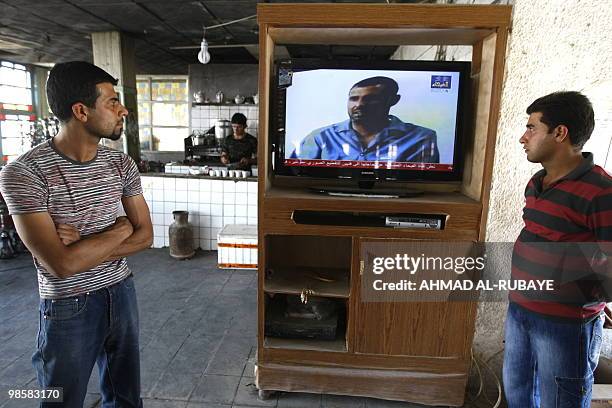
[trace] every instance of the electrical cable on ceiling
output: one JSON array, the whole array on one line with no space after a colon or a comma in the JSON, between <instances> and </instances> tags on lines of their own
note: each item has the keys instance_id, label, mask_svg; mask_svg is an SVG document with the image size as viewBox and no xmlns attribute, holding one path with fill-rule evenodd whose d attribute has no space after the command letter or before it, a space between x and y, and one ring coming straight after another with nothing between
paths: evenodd
<instances>
[{"instance_id":1,"label":"electrical cable on ceiling","mask_svg":"<svg viewBox=\"0 0 612 408\"><path fill-rule=\"evenodd\" d=\"M210 30L211 29L233 24L251 19L255 18L258 15L252 15L250 16L234 20L227 22L214 25L206 27L206 29Z\"/></svg>"},{"instance_id":2,"label":"electrical cable on ceiling","mask_svg":"<svg viewBox=\"0 0 612 408\"><path fill-rule=\"evenodd\" d=\"M206 27L205 25L203 28L203 35L200 47L200 50L198 54L198 59L200 63L205 64L209 63L211 59L210 54L208 50L209 46L207 41L205 37L206 30L208 30L233 24L255 18L257 15L253 15L246 17Z\"/></svg>"}]
</instances>

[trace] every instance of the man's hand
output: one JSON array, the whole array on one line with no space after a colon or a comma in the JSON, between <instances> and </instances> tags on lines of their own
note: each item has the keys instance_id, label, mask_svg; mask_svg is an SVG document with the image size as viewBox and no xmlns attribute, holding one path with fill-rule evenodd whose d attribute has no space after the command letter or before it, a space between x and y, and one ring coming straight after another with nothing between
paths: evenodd
<instances>
[{"instance_id":1,"label":"man's hand","mask_svg":"<svg viewBox=\"0 0 612 408\"><path fill-rule=\"evenodd\" d=\"M127 237L131 236L134 230L132 225L128 217L124 216L121 216L116 219L114 225L110 228L114 230L120 231Z\"/></svg>"},{"instance_id":2,"label":"man's hand","mask_svg":"<svg viewBox=\"0 0 612 408\"><path fill-rule=\"evenodd\" d=\"M250 160L248 158L244 157L240 159L240 165L242 166L246 166L250 164Z\"/></svg>"},{"instance_id":3,"label":"man's hand","mask_svg":"<svg viewBox=\"0 0 612 408\"><path fill-rule=\"evenodd\" d=\"M80 234L78 230L74 227L70 225L66 224L58 224L56 229L57 233L63 244L67 246L71 244L80 240ZM120 231L129 237L133 232L133 227L128 218L124 216L118 217L116 221L111 228Z\"/></svg>"},{"instance_id":4,"label":"man's hand","mask_svg":"<svg viewBox=\"0 0 612 408\"><path fill-rule=\"evenodd\" d=\"M63 244L67 246L75 242L80 240L80 234L78 230L74 227L70 225L66 224L58 224L56 228L57 233Z\"/></svg>"},{"instance_id":5,"label":"man's hand","mask_svg":"<svg viewBox=\"0 0 612 408\"><path fill-rule=\"evenodd\" d=\"M113 228L120 228L123 223L126 223L131 233L129 237L122 242L110 256L107 260L115 260L135 253L152 245L153 237L153 228L148 207L142 195L136 195L138 196L124 197L122 199L123 208L127 216L118 218Z\"/></svg>"}]
</instances>

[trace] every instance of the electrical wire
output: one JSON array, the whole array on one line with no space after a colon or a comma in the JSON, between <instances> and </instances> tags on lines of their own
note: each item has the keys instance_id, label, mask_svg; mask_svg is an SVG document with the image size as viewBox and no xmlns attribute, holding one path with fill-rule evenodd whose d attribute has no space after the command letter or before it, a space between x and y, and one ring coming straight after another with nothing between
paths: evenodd
<instances>
[{"instance_id":1,"label":"electrical wire","mask_svg":"<svg viewBox=\"0 0 612 408\"><path fill-rule=\"evenodd\" d=\"M253 15L239 19L234 20L223 23L210 26L203 26L203 35L201 44L200 49L201 49L198 55L198 60L203 64L207 64L211 59L210 55L208 51L209 46L205 38L206 34L206 31L212 29L222 27L244 21L255 18L258 15Z\"/></svg>"},{"instance_id":2,"label":"electrical wire","mask_svg":"<svg viewBox=\"0 0 612 408\"><path fill-rule=\"evenodd\" d=\"M473 349L471 349L471 360L470 371L473 365L476 369L478 377L479 385L478 391L474 397L472 397L468 395L469 400L470 399L469 403L475 403L476 401L479 397L482 391L484 385L480 368L475 358L473 353Z\"/></svg>"},{"instance_id":3,"label":"electrical wire","mask_svg":"<svg viewBox=\"0 0 612 408\"><path fill-rule=\"evenodd\" d=\"M416 60L418 60L422 57L430 50L435 47L433 46L433 44L432 46L430 46L417 57Z\"/></svg>"},{"instance_id":4,"label":"electrical wire","mask_svg":"<svg viewBox=\"0 0 612 408\"><path fill-rule=\"evenodd\" d=\"M483 408L478 401L481 395L483 396L487 403L487 408L499 408L502 400L502 387L498 376L490 366L489 363L492 359L505 350L503 348L490 356L486 360L482 360L475 356L472 348L471 354L470 372L473 366L476 370L479 385L478 390L475 396L467 395L469 401L467 406L478 408ZM486 394L485 389L483 378L484 373L481 369L481 367L489 371L493 378L496 386L498 395L497 400L493 403Z\"/></svg>"},{"instance_id":5,"label":"electrical wire","mask_svg":"<svg viewBox=\"0 0 612 408\"><path fill-rule=\"evenodd\" d=\"M607 151L606 157L604 161L605 164L606 162L607 164L608 160L612 145L612 138L611 136L608 148L608 153ZM612 321L609 316L606 315L606 321L609 321L607 322L612 323Z\"/></svg>"},{"instance_id":6,"label":"electrical wire","mask_svg":"<svg viewBox=\"0 0 612 408\"><path fill-rule=\"evenodd\" d=\"M485 360L485 364L486 362L487 364L495 357L499 354L503 352L504 350L504 348L502 348L490 356Z\"/></svg>"},{"instance_id":7,"label":"electrical wire","mask_svg":"<svg viewBox=\"0 0 612 408\"><path fill-rule=\"evenodd\" d=\"M227 22L214 25L206 27L204 28L209 30L211 29L225 26L233 24L251 19L252 19L258 16L256 14L250 16L239 19L234 20Z\"/></svg>"},{"instance_id":8,"label":"electrical wire","mask_svg":"<svg viewBox=\"0 0 612 408\"><path fill-rule=\"evenodd\" d=\"M495 381L495 384L497 388L498 396L496 401L492 408L497 408L501 405L502 399L502 391L501 382L498 377L496 373L494 371L487 363L483 362L482 362L485 368L489 370ZM485 392L485 398L486 398L488 402L488 399Z\"/></svg>"}]
</instances>

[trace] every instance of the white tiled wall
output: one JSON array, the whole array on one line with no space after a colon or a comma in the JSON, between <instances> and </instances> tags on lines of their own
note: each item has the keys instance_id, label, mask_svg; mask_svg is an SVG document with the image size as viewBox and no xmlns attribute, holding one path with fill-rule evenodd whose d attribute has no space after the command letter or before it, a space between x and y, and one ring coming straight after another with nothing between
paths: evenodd
<instances>
[{"instance_id":1,"label":"white tiled wall","mask_svg":"<svg viewBox=\"0 0 612 408\"><path fill-rule=\"evenodd\" d=\"M208 178L158 177L142 176L143 195L149 207L154 230L154 248L161 248L169 245L168 228L173 221L172 210L189 210L189 222L193 225L194 239L194 247L206 250L217 250L217 234L225 224L240 224L257 225L257 181L217 180Z\"/></svg>"},{"instance_id":2,"label":"white tiled wall","mask_svg":"<svg viewBox=\"0 0 612 408\"><path fill-rule=\"evenodd\" d=\"M220 119L230 120L232 115L236 113L243 113L247 118L247 127L246 132L256 137L258 136L258 105L252 105L224 106L208 105L192 106L191 117L191 128L192 132L197 130L202 131L206 131L215 125L216 121Z\"/></svg>"}]
</instances>

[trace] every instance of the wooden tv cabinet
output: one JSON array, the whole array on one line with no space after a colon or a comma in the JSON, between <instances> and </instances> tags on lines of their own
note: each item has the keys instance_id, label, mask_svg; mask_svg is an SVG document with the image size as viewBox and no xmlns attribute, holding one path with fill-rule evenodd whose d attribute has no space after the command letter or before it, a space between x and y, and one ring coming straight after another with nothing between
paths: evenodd
<instances>
[{"instance_id":1,"label":"wooden tv cabinet","mask_svg":"<svg viewBox=\"0 0 612 408\"><path fill-rule=\"evenodd\" d=\"M506 46L511 13L511 6L463 6L387 4L258 4L258 19L260 27L260 65L259 192L258 341L256 383L262 397L273 391L289 391L363 396L436 405L462 406L468 377L477 304L473 302L364 302L360 291L361 263L364 245L376 241L400 242L408 249L418 240L451 241L484 241ZM472 124L465 143L463 179L458 183L419 184L417 188L425 190L422 196L398 199L324 196L310 192L307 187L321 181L292 179L273 175L271 157L272 147L267 139L270 118L269 95L276 46L292 44L393 45L468 45L473 47L471 97ZM333 303L338 313L338 325L333 340L321 340L266 336L266 317L272 304L303 294L306 288ZM370 225L353 214L437 214L445 220L442 230L388 228ZM329 215L339 213L357 221L335 225ZM297 221L296 213L307 214L308 222Z\"/></svg>"}]
</instances>

